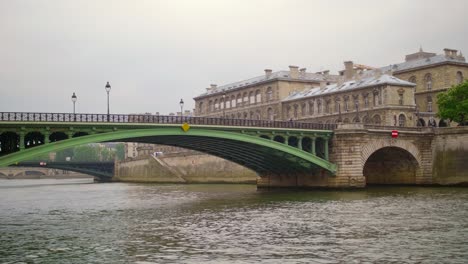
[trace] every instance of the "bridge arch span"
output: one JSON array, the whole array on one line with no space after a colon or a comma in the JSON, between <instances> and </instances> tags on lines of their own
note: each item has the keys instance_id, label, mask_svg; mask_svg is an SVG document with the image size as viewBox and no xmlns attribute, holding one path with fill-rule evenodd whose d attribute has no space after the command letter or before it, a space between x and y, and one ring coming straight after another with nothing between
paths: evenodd
<instances>
[{"instance_id":1,"label":"bridge arch span","mask_svg":"<svg viewBox=\"0 0 468 264\"><path fill-rule=\"evenodd\" d=\"M416 184L418 179L422 174L421 155L418 149L411 143L391 142L381 140L373 144L366 145L362 150L363 172L367 184Z\"/></svg>"},{"instance_id":2,"label":"bridge arch span","mask_svg":"<svg viewBox=\"0 0 468 264\"><path fill-rule=\"evenodd\" d=\"M362 165L364 165L368 159L372 154L380 149L387 147L395 147L403 149L409 152L415 158L419 165L421 163L421 154L418 148L413 144L406 141L390 140L379 139L381 140L374 140L370 143L362 147L361 151L361 155Z\"/></svg>"},{"instance_id":3,"label":"bridge arch span","mask_svg":"<svg viewBox=\"0 0 468 264\"><path fill-rule=\"evenodd\" d=\"M327 170L332 173L336 173L336 166L330 162L299 149L277 142L259 137L237 132L214 130L194 126L185 133L180 127L168 126L155 128L124 130L89 135L73 138L39 146L5 156L0 159L0 166L4 166L30 159L37 155L60 150L84 144L103 142L116 142L120 141L162 144L197 150L229 160L254 170L260 174L294 172L311 172L323 170Z\"/></svg>"}]
</instances>

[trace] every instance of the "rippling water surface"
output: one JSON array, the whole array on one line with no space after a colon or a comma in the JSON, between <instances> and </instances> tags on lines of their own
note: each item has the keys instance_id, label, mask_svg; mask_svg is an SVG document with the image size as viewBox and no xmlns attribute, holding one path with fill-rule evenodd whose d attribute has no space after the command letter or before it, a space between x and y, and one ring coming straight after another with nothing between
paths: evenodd
<instances>
[{"instance_id":1,"label":"rippling water surface","mask_svg":"<svg viewBox=\"0 0 468 264\"><path fill-rule=\"evenodd\" d=\"M291 191L273 192L257 191L253 185L164 185L112 183L108 184L92 184L82 180L0 180L0 263L259 263L468 263L468 188L427 188L405 187L373 188L357 191Z\"/></svg>"}]
</instances>

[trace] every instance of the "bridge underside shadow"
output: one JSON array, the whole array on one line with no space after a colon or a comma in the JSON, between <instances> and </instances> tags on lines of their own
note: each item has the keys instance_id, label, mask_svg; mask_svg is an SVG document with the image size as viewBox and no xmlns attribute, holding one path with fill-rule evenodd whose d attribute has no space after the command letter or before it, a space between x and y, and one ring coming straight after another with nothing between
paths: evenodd
<instances>
[{"instance_id":1,"label":"bridge underside shadow","mask_svg":"<svg viewBox=\"0 0 468 264\"><path fill-rule=\"evenodd\" d=\"M167 145L190 149L213 155L228 160L246 167L256 172L261 176L274 174L307 173L313 174L323 170L319 165L305 161L298 157L285 152L277 151L267 147L256 144L221 138L215 138L196 136L153 136L147 137L132 138L129 142L147 143Z\"/></svg>"}]
</instances>

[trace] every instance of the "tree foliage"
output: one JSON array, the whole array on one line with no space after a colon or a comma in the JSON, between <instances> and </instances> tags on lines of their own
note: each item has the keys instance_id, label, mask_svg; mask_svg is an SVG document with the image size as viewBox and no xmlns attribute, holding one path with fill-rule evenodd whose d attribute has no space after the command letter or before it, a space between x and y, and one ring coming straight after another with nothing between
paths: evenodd
<instances>
[{"instance_id":1,"label":"tree foliage","mask_svg":"<svg viewBox=\"0 0 468 264\"><path fill-rule=\"evenodd\" d=\"M437 101L439 109L438 116L442 119L449 119L450 121L454 121L462 125L467 125L468 113L468 80L465 80L464 82L458 85L452 87L445 92L438 94Z\"/></svg>"},{"instance_id":2,"label":"tree foliage","mask_svg":"<svg viewBox=\"0 0 468 264\"><path fill-rule=\"evenodd\" d=\"M74 155L72 160L75 161L99 161L99 152L97 147L90 145L82 145L84 146L79 146L74 148Z\"/></svg>"},{"instance_id":3,"label":"tree foliage","mask_svg":"<svg viewBox=\"0 0 468 264\"><path fill-rule=\"evenodd\" d=\"M117 159L120 160L124 160L125 156L125 145L122 143L120 143L115 146L115 152L116 150L115 154Z\"/></svg>"}]
</instances>

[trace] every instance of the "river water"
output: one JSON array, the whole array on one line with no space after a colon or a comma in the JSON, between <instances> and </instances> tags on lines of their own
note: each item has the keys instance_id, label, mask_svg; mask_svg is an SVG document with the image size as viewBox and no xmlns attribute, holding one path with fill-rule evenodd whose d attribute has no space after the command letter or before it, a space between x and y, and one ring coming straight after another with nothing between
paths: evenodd
<instances>
[{"instance_id":1,"label":"river water","mask_svg":"<svg viewBox=\"0 0 468 264\"><path fill-rule=\"evenodd\" d=\"M71 180L0 180L0 263L243 263L468 263L468 188L375 187L357 191L257 191L254 185L165 185L116 183L94 184L85 179Z\"/></svg>"}]
</instances>

